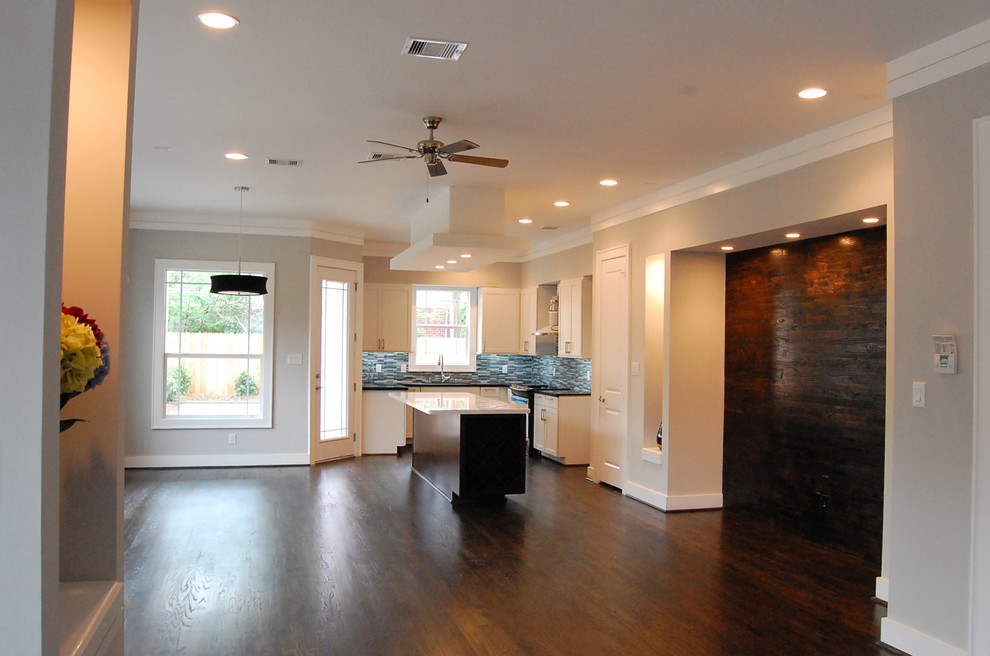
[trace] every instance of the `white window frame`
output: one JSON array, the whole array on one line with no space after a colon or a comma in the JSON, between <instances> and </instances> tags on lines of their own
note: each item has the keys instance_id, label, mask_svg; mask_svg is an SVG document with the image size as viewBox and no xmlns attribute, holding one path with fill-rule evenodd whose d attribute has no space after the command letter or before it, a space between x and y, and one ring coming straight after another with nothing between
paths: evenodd
<instances>
[{"instance_id":1,"label":"white window frame","mask_svg":"<svg viewBox=\"0 0 990 656\"><path fill-rule=\"evenodd\" d=\"M435 285L413 284L412 289L411 316L410 322L411 340L411 350L408 362L408 370L412 372L439 372L440 368L437 363L427 364L417 364L416 359L417 332L416 319L416 301L417 291L425 289L438 290L468 291L470 295L469 323L467 341L468 364L459 365L445 363L443 372L473 372L477 370L476 361L478 321L478 303L479 295L477 287L449 285Z\"/></svg>"},{"instance_id":2,"label":"white window frame","mask_svg":"<svg viewBox=\"0 0 990 656\"><path fill-rule=\"evenodd\" d=\"M151 429L255 428L272 428L272 382L275 269L275 263L249 262L238 262L162 259L156 259L154 304L153 343ZM268 279L268 294L263 296L264 309L263 326L264 330L263 349L261 360L261 416L248 418L199 416L166 416L165 389L166 283L166 270L232 273L237 273L240 268L241 273L265 275Z\"/></svg>"}]
</instances>

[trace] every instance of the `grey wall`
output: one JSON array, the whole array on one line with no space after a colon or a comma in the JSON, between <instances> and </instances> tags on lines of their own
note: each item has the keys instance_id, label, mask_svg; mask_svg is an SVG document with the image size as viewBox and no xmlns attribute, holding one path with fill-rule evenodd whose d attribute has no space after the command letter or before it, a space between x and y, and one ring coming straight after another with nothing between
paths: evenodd
<instances>
[{"instance_id":1,"label":"grey wall","mask_svg":"<svg viewBox=\"0 0 990 656\"><path fill-rule=\"evenodd\" d=\"M123 384L126 393L125 430L125 463L129 466L152 466L308 463L308 415L309 283L310 256L314 251L321 256L360 261L360 247L292 237L243 235L243 260L275 262L274 300L275 304L273 371L273 423L270 429L237 429L237 445L227 445L227 429L151 429L151 393L155 258L229 261L235 257L230 234L131 229L130 233L129 282L126 301L128 312L123 325L127 348ZM303 365L288 365L286 359L287 354L303 354Z\"/></svg>"},{"instance_id":2,"label":"grey wall","mask_svg":"<svg viewBox=\"0 0 990 656\"><path fill-rule=\"evenodd\" d=\"M990 114L990 67L985 66L894 100L896 228L893 233L895 301L894 311L893 412L888 418L893 435L884 541L888 548L886 567L890 581L889 620L963 649L968 642L973 438L973 234L973 120ZM932 334L955 333L961 347L958 375L933 374ZM912 381L927 382L927 408L911 406Z\"/></svg>"}]
</instances>

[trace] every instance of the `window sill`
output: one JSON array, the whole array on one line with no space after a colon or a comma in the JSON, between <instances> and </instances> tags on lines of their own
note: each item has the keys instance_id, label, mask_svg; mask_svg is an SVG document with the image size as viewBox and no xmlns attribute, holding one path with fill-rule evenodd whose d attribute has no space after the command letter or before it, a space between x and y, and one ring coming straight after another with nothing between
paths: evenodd
<instances>
[{"instance_id":1,"label":"window sill","mask_svg":"<svg viewBox=\"0 0 990 656\"><path fill-rule=\"evenodd\" d=\"M641 459L648 462L662 465L664 460L664 455L662 449L659 447L644 447L641 452Z\"/></svg>"}]
</instances>

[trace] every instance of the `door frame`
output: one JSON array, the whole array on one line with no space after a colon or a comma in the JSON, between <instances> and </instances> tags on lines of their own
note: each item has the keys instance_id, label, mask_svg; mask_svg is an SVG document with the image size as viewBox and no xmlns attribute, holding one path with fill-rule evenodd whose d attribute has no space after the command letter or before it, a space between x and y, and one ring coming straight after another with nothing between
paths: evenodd
<instances>
[{"instance_id":1,"label":"door frame","mask_svg":"<svg viewBox=\"0 0 990 656\"><path fill-rule=\"evenodd\" d=\"M352 333L350 353L350 371L349 382L352 391L349 406L349 421L354 435L352 456L360 456L362 452L362 396L361 392L363 344L361 338L363 334L363 263L311 255L310 259L309 286L307 292L309 300L309 326L308 330L309 364L307 375L308 391L308 414L309 428L307 436L307 447L311 466L317 464L314 447L313 413L319 412L319 395L315 394L319 360L316 356L315 340L319 338L319 330L315 327L322 305L320 296L317 292L318 281L322 279L318 272L319 267L336 268L354 273L355 281L351 306L353 311L350 329Z\"/></svg>"},{"instance_id":2,"label":"door frame","mask_svg":"<svg viewBox=\"0 0 990 656\"><path fill-rule=\"evenodd\" d=\"M973 457L972 526L969 635L971 654L987 653L990 648L990 626L978 618L985 618L990 610L990 524L990 414L990 334L990 116L974 120L974 205L975 209L974 232L974 340L973 393L974 405L973 428Z\"/></svg>"},{"instance_id":3,"label":"door frame","mask_svg":"<svg viewBox=\"0 0 990 656\"><path fill-rule=\"evenodd\" d=\"M602 296L600 268L603 261L620 257L625 257L626 289L626 303L627 307L625 331L626 337L625 352L619 355L625 364L625 374L626 384L621 411L625 421L622 452L623 458L621 469L621 489L624 489L628 481L629 399L630 387L629 373L630 369L629 360L631 342L629 309L631 302L631 265L630 244L624 244L596 252L594 261L592 314L593 322L593 362L602 362L606 356L602 314ZM601 441L600 422L601 405L600 400L604 398L603 382L599 367L592 366L592 402L595 408L591 416L592 440L591 463L587 470L587 477L594 482L600 482L602 469L604 465L604 454Z\"/></svg>"}]
</instances>

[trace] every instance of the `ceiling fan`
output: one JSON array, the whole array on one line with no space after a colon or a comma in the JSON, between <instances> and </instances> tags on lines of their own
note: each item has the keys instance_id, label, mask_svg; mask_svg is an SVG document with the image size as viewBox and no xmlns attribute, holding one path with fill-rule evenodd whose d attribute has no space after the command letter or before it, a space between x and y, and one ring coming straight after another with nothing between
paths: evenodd
<instances>
[{"instance_id":1,"label":"ceiling fan","mask_svg":"<svg viewBox=\"0 0 990 656\"><path fill-rule=\"evenodd\" d=\"M368 142L405 150L409 154L383 153L372 153L369 159L360 161L362 163L421 158L425 160L429 173L431 177L446 175L447 172L442 160L502 168L507 166L508 160L502 159L472 156L459 154L464 151L479 148L478 144L468 140L462 140L447 145L434 139L434 132L442 122L442 117L428 116L421 119L430 132L428 138L417 143L417 147L413 148L376 140L368 140Z\"/></svg>"}]
</instances>

